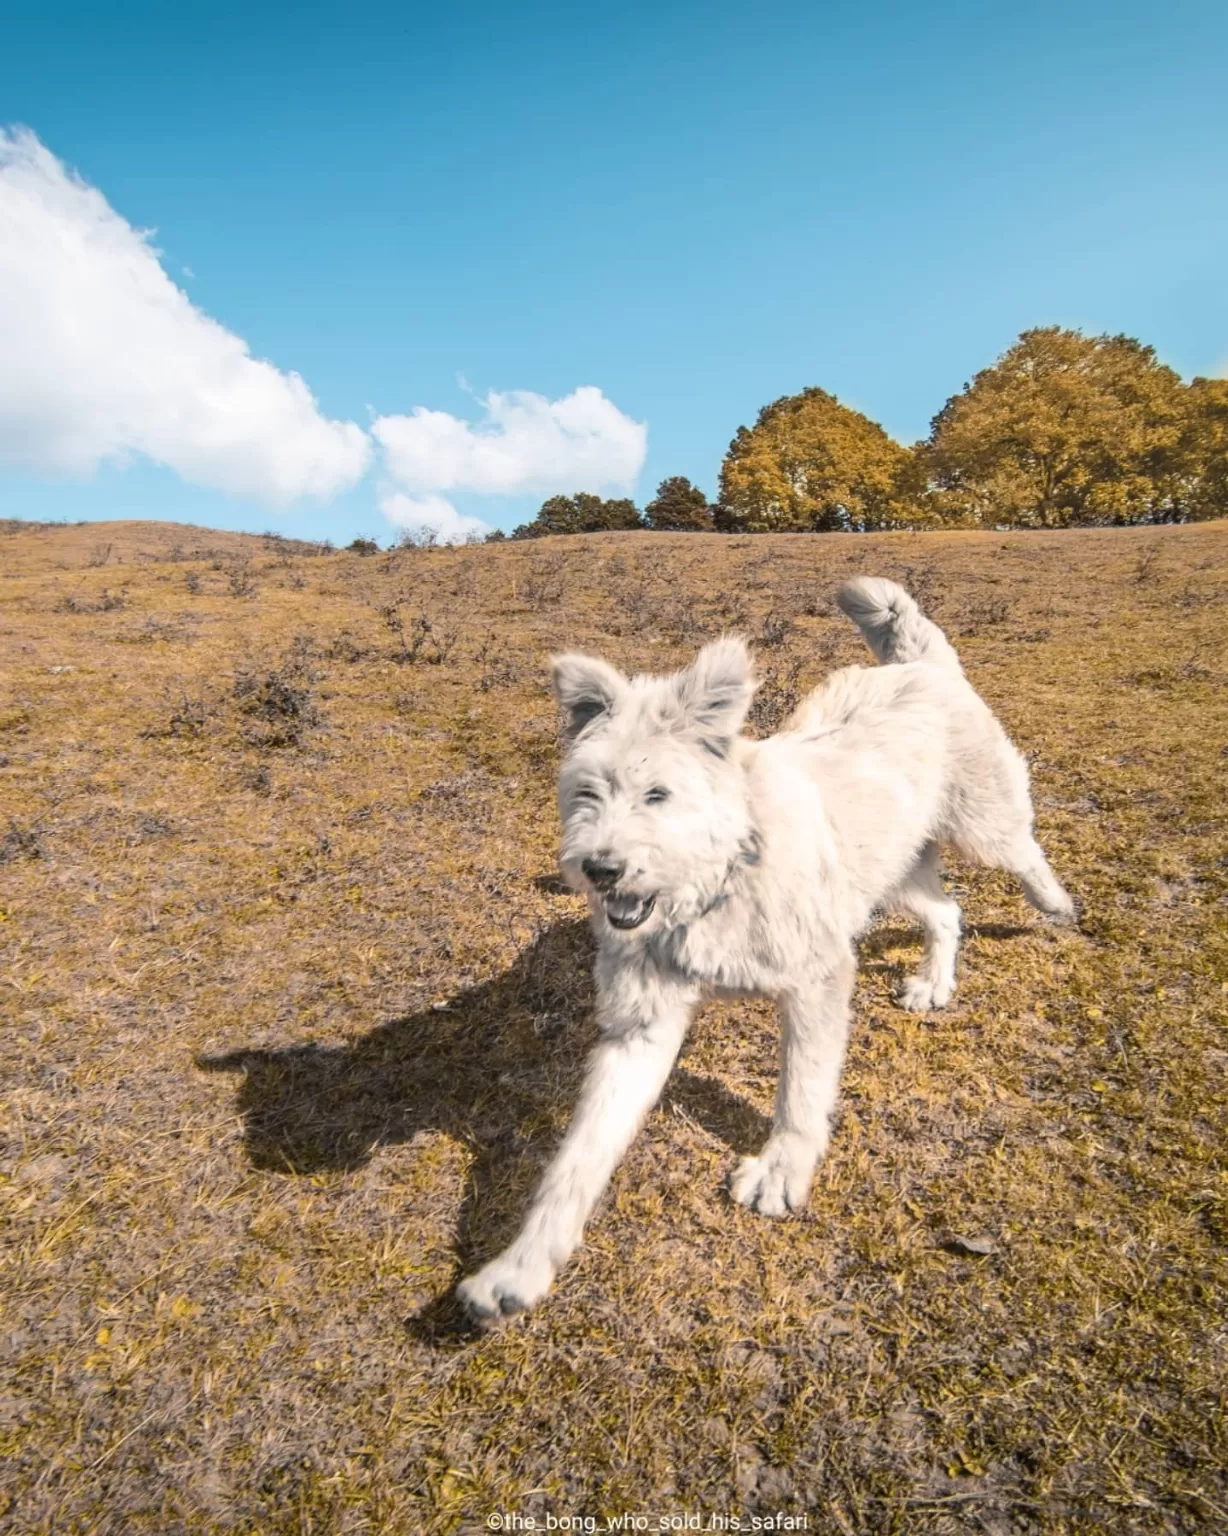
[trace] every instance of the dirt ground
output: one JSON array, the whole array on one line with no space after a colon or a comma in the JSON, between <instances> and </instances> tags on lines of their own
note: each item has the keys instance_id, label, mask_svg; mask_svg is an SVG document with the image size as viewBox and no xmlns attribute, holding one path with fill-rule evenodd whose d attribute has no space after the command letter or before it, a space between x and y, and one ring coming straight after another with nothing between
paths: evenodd
<instances>
[{"instance_id":1,"label":"dirt ground","mask_svg":"<svg viewBox=\"0 0 1228 1536\"><path fill-rule=\"evenodd\" d=\"M1204 1532L1228 1530L1228 1031L1228 525L1058 533L733 537L636 533L362 557L282 540L147 523L43 526L0 524L0 1153L0 1527L17 1532L464 1532L633 1514L639 1518L804 1515L812 1532ZM726 628L751 635L765 676L753 723L763 733L827 670L864 654L832 600L839 581L857 571L904 579L949 631L977 684L1032 763L1040 840L1084 911L1078 931L1045 928L1005 876L952 866L968 927L954 1006L918 1019L890 1002L919 939L893 920L866 936L839 1124L805 1216L775 1224L731 1204L722 1181L767 1132L777 1032L768 1006L712 1005L554 1293L537 1311L487 1335L467 1333L449 1297L456 1278L502 1246L565 1123L593 1032L583 905L554 879L556 723L544 662L559 647L596 649L628 669L670 669Z\"/></svg>"}]
</instances>

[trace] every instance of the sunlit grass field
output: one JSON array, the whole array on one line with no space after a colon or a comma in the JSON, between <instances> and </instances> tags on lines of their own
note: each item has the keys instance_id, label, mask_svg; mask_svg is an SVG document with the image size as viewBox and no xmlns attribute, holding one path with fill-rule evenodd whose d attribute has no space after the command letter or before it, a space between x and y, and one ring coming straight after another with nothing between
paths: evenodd
<instances>
[{"instance_id":1,"label":"sunlit grass field","mask_svg":"<svg viewBox=\"0 0 1228 1536\"><path fill-rule=\"evenodd\" d=\"M368 556L160 523L0 528L0 1264L0 1527L18 1532L478 1532L493 1512L535 1517L807 1514L811 1531L851 1533L1228 1531L1228 836L1228 525L1059 533L734 537L628 534ZM839 1123L805 1216L775 1224L731 1204L722 1181L767 1132L778 1034L768 1006L711 1005L558 1287L537 1311L487 1335L467 1333L449 1298L456 1279L505 1243L566 1120L594 1032L583 905L554 879L556 724L544 663L557 647L596 649L627 669L670 669L723 629L750 635L765 679L752 723L763 734L830 668L864 658L833 593L854 572L902 579L949 631L972 678L1031 761L1041 843L1083 909L1077 931L1045 928L1005 876L951 866L968 925L955 1005L918 1019L890 1002L920 940L893 919L865 938Z\"/></svg>"}]
</instances>

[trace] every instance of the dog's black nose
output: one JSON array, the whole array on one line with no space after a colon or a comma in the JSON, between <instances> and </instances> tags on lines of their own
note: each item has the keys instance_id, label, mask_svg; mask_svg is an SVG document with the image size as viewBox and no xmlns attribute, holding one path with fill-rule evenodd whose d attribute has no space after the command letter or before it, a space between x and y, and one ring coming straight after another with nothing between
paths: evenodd
<instances>
[{"instance_id":1,"label":"dog's black nose","mask_svg":"<svg viewBox=\"0 0 1228 1536\"><path fill-rule=\"evenodd\" d=\"M600 888L615 885L625 871L625 862L617 862L607 856L584 859L581 866L586 878L595 886Z\"/></svg>"}]
</instances>

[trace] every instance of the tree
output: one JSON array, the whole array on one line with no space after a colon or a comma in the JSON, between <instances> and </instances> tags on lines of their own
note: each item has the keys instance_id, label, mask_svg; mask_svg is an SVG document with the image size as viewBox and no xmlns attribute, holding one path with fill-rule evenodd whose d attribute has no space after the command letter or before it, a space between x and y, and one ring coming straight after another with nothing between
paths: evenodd
<instances>
[{"instance_id":1,"label":"tree","mask_svg":"<svg viewBox=\"0 0 1228 1536\"><path fill-rule=\"evenodd\" d=\"M643 525L639 511L630 499L605 500L595 494L579 492L572 496L553 496L543 503L534 521L515 529L513 538L528 538L556 534L569 534L626 529L641 529Z\"/></svg>"},{"instance_id":2,"label":"tree","mask_svg":"<svg viewBox=\"0 0 1228 1536\"><path fill-rule=\"evenodd\" d=\"M1228 379L1195 378L1187 390L1187 407L1183 446L1189 472L1190 487L1186 505L1186 516L1193 521L1228 516Z\"/></svg>"},{"instance_id":3,"label":"tree","mask_svg":"<svg viewBox=\"0 0 1228 1536\"><path fill-rule=\"evenodd\" d=\"M655 531L711 531L714 527L714 510L708 503L705 494L691 483L687 477L675 476L663 480L658 486L655 498L645 506L644 519L648 527Z\"/></svg>"},{"instance_id":4,"label":"tree","mask_svg":"<svg viewBox=\"0 0 1228 1536\"><path fill-rule=\"evenodd\" d=\"M726 531L856 531L920 525L928 515L910 496L911 454L871 419L846 406L822 389L808 388L796 395L783 397L762 409L752 430L740 426L722 465L717 525Z\"/></svg>"},{"instance_id":5,"label":"tree","mask_svg":"<svg viewBox=\"0 0 1228 1536\"><path fill-rule=\"evenodd\" d=\"M1027 331L993 366L982 371L936 415L923 454L930 480L930 494L944 521L976 524L1049 527L1181 520L1190 494L1189 410L1179 375L1158 362L1153 349L1125 336L1084 337L1079 331L1050 327Z\"/></svg>"}]
</instances>

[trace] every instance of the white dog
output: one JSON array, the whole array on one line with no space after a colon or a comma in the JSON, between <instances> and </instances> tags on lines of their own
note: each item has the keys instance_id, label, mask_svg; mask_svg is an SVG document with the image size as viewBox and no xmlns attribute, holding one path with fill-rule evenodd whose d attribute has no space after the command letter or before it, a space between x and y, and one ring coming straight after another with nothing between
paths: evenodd
<instances>
[{"instance_id":1,"label":"white dog","mask_svg":"<svg viewBox=\"0 0 1228 1536\"><path fill-rule=\"evenodd\" d=\"M553 661L554 690L569 719L570 748L560 774L561 868L570 885L587 894L599 947L596 965L598 1043L573 1121L511 1247L458 1287L461 1301L479 1319L518 1311L539 1301L579 1242L592 1208L666 1081L698 1003L712 995L759 994L776 999L783 1021L782 1063L772 1132L759 1157L745 1158L732 1177L733 1198L768 1217L803 1207L817 1163L826 1150L849 1024L856 941L878 908L912 914L926 933L922 968L903 985L899 1002L915 1012L944 1006L952 996L961 914L939 878L940 846L1016 874L1029 901L1054 922L1072 922L1075 909L1033 837L1027 767L967 678L952 647L902 587L866 577L846 584L838 599L884 667L841 669L803 701L780 733L759 743L739 735L756 684L744 642L726 637L706 646L690 668L671 677L626 677L600 659L568 654Z\"/></svg>"}]
</instances>

